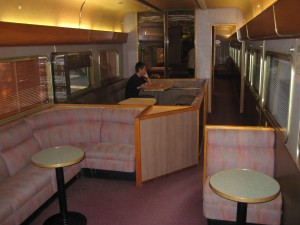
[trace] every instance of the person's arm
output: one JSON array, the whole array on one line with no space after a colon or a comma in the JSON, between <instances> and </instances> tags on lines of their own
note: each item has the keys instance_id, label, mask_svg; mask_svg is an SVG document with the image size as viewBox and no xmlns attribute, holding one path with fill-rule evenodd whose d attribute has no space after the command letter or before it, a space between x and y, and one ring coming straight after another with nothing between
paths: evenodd
<instances>
[{"instance_id":1,"label":"person's arm","mask_svg":"<svg viewBox=\"0 0 300 225\"><path fill-rule=\"evenodd\" d=\"M165 82L162 82L158 84L151 84L145 83L140 86L140 88L144 89L145 90L149 89L162 88L163 87Z\"/></svg>"},{"instance_id":2,"label":"person's arm","mask_svg":"<svg viewBox=\"0 0 300 225\"><path fill-rule=\"evenodd\" d=\"M143 76L147 82L145 83L148 85L152 85L152 83L148 75L149 74L146 74Z\"/></svg>"}]
</instances>

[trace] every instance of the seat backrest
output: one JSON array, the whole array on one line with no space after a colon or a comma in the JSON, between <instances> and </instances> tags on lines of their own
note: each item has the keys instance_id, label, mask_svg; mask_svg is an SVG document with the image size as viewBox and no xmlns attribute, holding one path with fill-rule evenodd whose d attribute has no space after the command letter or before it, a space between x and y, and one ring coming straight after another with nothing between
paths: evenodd
<instances>
[{"instance_id":1,"label":"seat backrest","mask_svg":"<svg viewBox=\"0 0 300 225\"><path fill-rule=\"evenodd\" d=\"M242 126L206 126L205 129L204 158L204 173L203 180L205 184L206 176L211 176L212 174L222 170L236 168L252 169L266 174L272 176L274 175L274 152L275 134L273 128Z\"/></svg>"},{"instance_id":2,"label":"seat backrest","mask_svg":"<svg viewBox=\"0 0 300 225\"><path fill-rule=\"evenodd\" d=\"M13 175L26 166L31 162L31 156L35 153L41 149L38 143L35 139L31 127L25 123L23 119L21 119L14 122L9 123L0 127L0 180Z\"/></svg>"}]
</instances>

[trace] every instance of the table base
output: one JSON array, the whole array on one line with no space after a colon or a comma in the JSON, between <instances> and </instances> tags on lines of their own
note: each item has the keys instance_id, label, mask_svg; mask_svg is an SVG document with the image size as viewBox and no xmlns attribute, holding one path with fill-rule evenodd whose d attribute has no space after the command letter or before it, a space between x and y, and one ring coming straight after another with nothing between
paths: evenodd
<instances>
[{"instance_id":1,"label":"table base","mask_svg":"<svg viewBox=\"0 0 300 225\"><path fill-rule=\"evenodd\" d=\"M238 202L237 205L237 213L236 220L238 225L244 225L246 224L247 210L247 203Z\"/></svg>"},{"instance_id":2,"label":"table base","mask_svg":"<svg viewBox=\"0 0 300 225\"><path fill-rule=\"evenodd\" d=\"M85 216L80 213L76 212L68 212L68 221L62 221L61 214L59 213L52 216L47 219L44 223L44 225L85 225L87 224L87 220Z\"/></svg>"}]
</instances>

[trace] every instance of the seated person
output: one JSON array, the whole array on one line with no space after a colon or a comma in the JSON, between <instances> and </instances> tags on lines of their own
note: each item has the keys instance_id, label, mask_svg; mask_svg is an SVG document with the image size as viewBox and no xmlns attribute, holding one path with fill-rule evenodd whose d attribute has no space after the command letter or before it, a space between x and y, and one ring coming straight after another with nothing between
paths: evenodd
<instances>
[{"instance_id":1,"label":"seated person","mask_svg":"<svg viewBox=\"0 0 300 225\"><path fill-rule=\"evenodd\" d=\"M135 69L136 73L131 76L128 81L126 87L125 95L125 99L132 98L138 98L139 96L140 89L144 89L143 90L147 89L158 88L163 87L164 83L156 84L158 85L153 85L147 74L146 67L145 63L139 62L137 64L136 62ZM145 97L147 96L143 96L141 97Z\"/></svg>"}]
</instances>

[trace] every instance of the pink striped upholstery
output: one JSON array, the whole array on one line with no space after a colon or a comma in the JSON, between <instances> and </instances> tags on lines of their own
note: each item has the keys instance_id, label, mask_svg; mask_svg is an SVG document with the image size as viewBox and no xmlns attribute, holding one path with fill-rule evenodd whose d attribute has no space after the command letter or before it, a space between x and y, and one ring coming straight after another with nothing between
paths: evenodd
<instances>
[{"instance_id":1,"label":"pink striped upholstery","mask_svg":"<svg viewBox=\"0 0 300 225\"><path fill-rule=\"evenodd\" d=\"M13 221L15 221L14 214L13 210L10 204L8 203L1 202L1 198L0 201L0 206L1 204L0 211L0 217L1 225L11 225L16 223Z\"/></svg>"},{"instance_id":2,"label":"pink striped upholstery","mask_svg":"<svg viewBox=\"0 0 300 225\"><path fill-rule=\"evenodd\" d=\"M204 175L206 179L203 194L203 212L205 217L207 218L219 220L234 221L236 220L236 209L237 203L223 198L214 193L209 186L209 182L210 176L216 172L227 169L236 168L245 168L254 170L273 176L274 174L274 146L275 138L274 131L271 129L249 127L245 127L207 126L206 128L207 134L205 139L206 145L206 159L204 159L206 163L206 172ZM275 200L266 203L256 204L248 204L247 222L252 223L280 225L282 198L280 194Z\"/></svg>"},{"instance_id":3,"label":"pink striped upholstery","mask_svg":"<svg viewBox=\"0 0 300 225\"><path fill-rule=\"evenodd\" d=\"M19 170L23 168L31 162L31 156L40 149L39 145L33 136L29 125L20 120L19 122L10 124L1 128L0 133L0 156L5 162L10 176L14 174Z\"/></svg>"},{"instance_id":4,"label":"pink striped upholstery","mask_svg":"<svg viewBox=\"0 0 300 225\"><path fill-rule=\"evenodd\" d=\"M9 176L8 168L7 167L5 161L2 157L2 155L0 155L0 181L5 178Z\"/></svg>"},{"instance_id":5,"label":"pink striped upholstery","mask_svg":"<svg viewBox=\"0 0 300 225\"><path fill-rule=\"evenodd\" d=\"M129 144L134 145L134 125L132 124L113 123L109 122L103 122L101 129L101 143L118 143Z\"/></svg>"},{"instance_id":6,"label":"pink striped upholstery","mask_svg":"<svg viewBox=\"0 0 300 225\"><path fill-rule=\"evenodd\" d=\"M82 108L84 109L77 109L57 111L53 111L33 116L26 118L26 122L30 124L34 131L34 135L42 149L51 147L70 144L72 145L83 142L91 142L98 143L100 139L101 115L98 110L87 108L88 109Z\"/></svg>"},{"instance_id":7,"label":"pink striped upholstery","mask_svg":"<svg viewBox=\"0 0 300 225\"><path fill-rule=\"evenodd\" d=\"M134 172L135 170L135 149L133 145L124 144L104 143L100 143L90 148L85 148L86 156L86 168L102 169L115 171Z\"/></svg>"},{"instance_id":8,"label":"pink striped upholstery","mask_svg":"<svg viewBox=\"0 0 300 225\"><path fill-rule=\"evenodd\" d=\"M207 175L211 175L216 172L221 170L233 168L244 168L256 170L267 174L273 177L274 171L274 133L271 129L267 131L255 130L221 129L208 129L207 144Z\"/></svg>"},{"instance_id":9,"label":"pink striped upholstery","mask_svg":"<svg viewBox=\"0 0 300 225\"><path fill-rule=\"evenodd\" d=\"M64 172L65 182L67 182L79 172L81 168L87 168L129 172L135 172L134 120L134 117L138 115L143 109L126 108L86 107L79 108L65 107L58 110L50 110L46 112L39 113L1 127L0 128L0 225L16 225L21 223L37 209L57 191L56 177L54 169L48 169L35 166L31 163L31 156L36 152L42 149L63 145L71 145L78 146L86 152L86 158L81 162L72 166L64 167Z\"/></svg>"}]
</instances>

